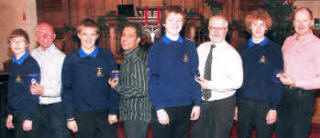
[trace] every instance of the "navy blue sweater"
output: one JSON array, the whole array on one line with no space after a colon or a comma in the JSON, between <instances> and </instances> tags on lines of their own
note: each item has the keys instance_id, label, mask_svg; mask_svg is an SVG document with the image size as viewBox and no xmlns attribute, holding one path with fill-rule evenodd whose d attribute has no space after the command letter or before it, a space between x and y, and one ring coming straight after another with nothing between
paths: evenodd
<instances>
[{"instance_id":1,"label":"navy blue sweater","mask_svg":"<svg viewBox=\"0 0 320 138\"><path fill-rule=\"evenodd\" d=\"M36 61L29 55L25 55L25 60L24 58L21 64L14 63L12 60L9 64L9 75L8 96L8 104L9 114L10 114L14 111L21 111L26 113L25 118L25 119L32 120L36 111L37 106L39 101L39 96L37 95L32 95L30 91L30 88L31 80L34 79L39 83L40 79L40 69Z\"/></svg>"},{"instance_id":2,"label":"navy blue sweater","mask_svg":"<svg viewBox=\"0 0 320 138\"><path fill-rule=\"evenodd\" d=\"M250 47L248 42L241 45L238 49L239 53L242 56L244 75L244 79L242 87L236 92L237 98L249 99L249 100L266 102L270 103L270 109L276 109L279 103L282 96L282 85L280 81L276 76L276 74L283 70L283 61L281 48L282 47L270 40L263 46L257 44Z\"/></svg>"},{"instance_id":3,"label":"navy blue sweater","mask_svg":"<svg viewBox=\"0 0 320 138\"><path fill-rule=\"evenodd\" d=\"M112 54L109 50L97 47L98 51L96 57L86 56L88 57L80 57L79 50L77 50L70 54L66 56L63 66L62 75L62 85L63 83L62 99L63 105L67 118L73 117L74 110L90 112L93 111L97 111L108 110L110 114L115 114L116 109L118 109L119 95L113 90L111 88L108 83L108 79L111 75L112 70L117 69L117 67Z\"/></svg>"},{"instance_id":4,"label":"navy blue sweater","mask_svg":"<svg viewBox=\"0 0 320 138\"><path fill-rule=\"evenodd\" d=\"M149 92L153 108L156 110L166 107L172 107L176 106L191 105L193 101L195 105L201 105L201 88L199 84L194 80L196 75L198 72L198 57L195 45L192 41L185 39L180 38L182 41L170 41L164 34L163 38L154 43L149 52L148 62L149 72Z\"/></svg>"}]
</instances>

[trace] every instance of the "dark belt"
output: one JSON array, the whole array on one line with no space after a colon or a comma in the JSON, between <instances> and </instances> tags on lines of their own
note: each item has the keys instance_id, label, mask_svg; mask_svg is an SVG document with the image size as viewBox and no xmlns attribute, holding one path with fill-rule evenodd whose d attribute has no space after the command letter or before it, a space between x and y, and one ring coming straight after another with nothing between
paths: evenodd
<instances>
[{"instance_id":1,"label":"dark belt","mask_svg":"<svg viewBox=\"0 0 320 138\"><path fill-rule=\"evenodd\" d=\"M296 90L300 89L303 90L303 89L296 87L294 87L286 85L284 87L288 90Z\"/></svg>"},{"instance_id":2,"label":"dark belt","mask_svg":"<svg viewBox=\"0 0 320 138\"><path fill-rule=\"evenodd\" d=\"M302 88L295 87L289 86L284 86L285 90L288 91L289 94L295 93L299 95L306 94L306 95L313 94L314 94L314 91L312 90L306 90Z\"/></svg>"},{"instance_id":3,"label":"dark belt","mask_svg":"<svg viewBox=\"0 0 320 138\"><path fill-rule=\"evenodd\" d=\"M51 104L39 104L41 108L42 107L51 107L55 104L57 103L53 103Z\"/></svg>"}]
</instances>

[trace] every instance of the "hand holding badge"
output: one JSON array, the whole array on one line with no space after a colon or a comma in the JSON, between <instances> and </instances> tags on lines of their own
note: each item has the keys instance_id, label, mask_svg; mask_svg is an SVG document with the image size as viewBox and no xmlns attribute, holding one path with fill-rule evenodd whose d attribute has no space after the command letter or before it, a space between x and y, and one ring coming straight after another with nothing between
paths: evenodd
<instances>
[{"instance_id":1,"label":"hand holding badge","mask_svg":"<svg viewBox=\"0 0 320 138\"><path fill-rule=\"evenodd\" d=\"M30 84L30 88L31 94L36 95L42 95L44 91L43 85L42 87L39 83L40 83L40 75L38 74L29 74L28 77Z\"/></svg>"},{"instance_id":2,"label":"hand holding badge","mask_svg":"<svg viewBox=\"0 0 320 138\"><path fill-rule=\"evenodd\" d=\"M115 78L119 78L120 74L119 75L119 70L112 70L112 74L111 78L114 79Z\"/></svg>"},{"instance_id":3,"label":"hand holding badge","mask_svg":"<svg viewBox=\"0 0 320 138\"><path fill-rule=\"evenodd\" d=\"M40 75L38 74L28 74L29 82L32 84L30 85L34 85L39 82L40 82Z\"/></svg>"},{"instance_id":4,"label":"hand holding badge","mask_svg":"<svg viewBox=\"0 0 320 138\"><path fill-rule=\"evenodd\" d=\"M280 73L279 74L278 72L277 77L279 77L279 78L282 83L282 84L287 85L292 87L296 87L296 83L295 79L288 74L284 72Z\"/></svg>"},{"instance_id":5,"label":"hand holding badge","mask_svg":"<svg viewBox=\"0 0 320 138\"><path fill-rule=\"evenodd\" d=\"M199 71L196 71L195 74L195 78L196 80L200 80L200 75Z\"/></svg>"},{"instance_id":6,"label":"hand holding badge","mask_svg":"<svg viewBox=\"0 0 320 138\"><path fill-rule=\"evenodd\" d=\"M112 70L112 74L111 78L108 79L108 81L109 85L113 88L119 83L119 79L120 73L119 75L119 70Z\"/></svg>"},{"instance_id":7,"label":"hand holding badge","mask_svg":"<svg viewBox=\"0 0 320 138\"><path fill-rule=\"evenodd\" d=\"M273 81L276 83L281 83L280 78L280 77L283 72L283 71L279 69L275 69L273 73Z\"/></svg>"}]
</instances>

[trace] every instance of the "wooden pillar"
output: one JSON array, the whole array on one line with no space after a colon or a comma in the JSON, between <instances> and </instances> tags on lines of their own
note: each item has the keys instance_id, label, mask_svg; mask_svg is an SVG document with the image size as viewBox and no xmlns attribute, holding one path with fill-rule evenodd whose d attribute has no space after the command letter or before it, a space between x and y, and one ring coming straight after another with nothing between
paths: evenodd
<instances>
[{"instance_id":1,"label":"wooden pillar","mask_svg":"<svg viewBox=\"0 0 320 138\"><path fill-rule=\"evenodd\" d=\"M315 123L320 124L320 99L319 94L316 94L315 98L314 107L314 113L312 118L312 122Z\"/></svg>"},{"instance_id":2,"label":"wooden pillar","mask_svg":"<svg viewBox=\"0 0 320 138\"><path fill-rule=\"evenodd\" d=\"M116 44L116 30L114 26L110 26L109 34L110 36L110 50L113 54L114 55L118 54L117 53L116 49L117 51Z\"/></svg>"}]
</instances>

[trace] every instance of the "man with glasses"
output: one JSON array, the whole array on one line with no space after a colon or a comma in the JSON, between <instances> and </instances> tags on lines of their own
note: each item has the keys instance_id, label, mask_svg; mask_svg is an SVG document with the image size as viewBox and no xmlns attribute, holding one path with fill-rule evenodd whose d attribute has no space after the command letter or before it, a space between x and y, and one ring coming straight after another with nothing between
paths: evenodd
<instances>
[{"instance_id":1,"label":"man with glasses","mask_svg":"<svg viewBox=\"0 0 320 138\"><path fill-rule=\"evenodd\" d=\"M225 40L228 29L228 21L222 16L212 16L209 21L209 37L211 41L201 44L198 48L200 78L196 81L201 84L202 90L202 109L200 118L193 123L192 138L228 138L230 133L234 115L234 111L236 104L235 93L237 89L241 87L243 79L242 61L237 51L228 43Z\"/></svg>"}]
</instances>

